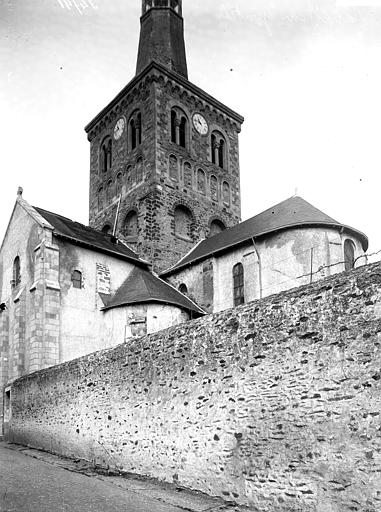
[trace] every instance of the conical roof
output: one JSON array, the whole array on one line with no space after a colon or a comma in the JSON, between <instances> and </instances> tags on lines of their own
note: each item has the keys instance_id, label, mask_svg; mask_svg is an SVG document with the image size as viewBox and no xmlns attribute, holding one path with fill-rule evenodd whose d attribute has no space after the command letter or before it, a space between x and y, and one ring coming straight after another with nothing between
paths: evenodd
<instances>
[{"instance_id":1,"label":"conical roof","mask_svg":"<svg viewBox=\"0 0 381 512\"><path fill-rule=\"evenodd\" d=\"M253 238L261 237L275 232L297 227L320 226L344 229L358 237L363 246L365 252L368 247L368 239L363 233L348 226L342 224L327 215L300 197L294 196L241 223L199 243L196 247L174 266L160 275L166 276L190 264L225 251L230 248L245 242Z\"/></svg>"},{"instance_id":2,"label":"conical roof","mask_svg":"<svg viewBox=\"0 0 381 512\"><path fill-rule=\"evenodd\" d=\"M107 310L118 307L135 304L146 303L163 303L177 306L191 312L197 316L205 314L204 311L184 295L158 277L143 269L136 267L112 297L107 301L103 310Z\"/></svg>"}]
</instances>

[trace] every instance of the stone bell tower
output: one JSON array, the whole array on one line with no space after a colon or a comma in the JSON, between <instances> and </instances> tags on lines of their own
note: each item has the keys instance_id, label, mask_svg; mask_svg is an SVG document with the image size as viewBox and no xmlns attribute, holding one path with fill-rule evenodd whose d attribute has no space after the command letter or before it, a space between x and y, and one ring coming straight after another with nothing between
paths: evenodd
<instances>
[{"instance_id":1,"label":"stone bell tower","mask_svg":"<svg viewBox=\"0 0 381 512\"><path fill-rule=\"evenodd\" d=\"M162 271L176 263L202 239L240 222L240 193L238 137L243 120L241 116L193 84L188 79L181 0L143 0L140 38L135 78L89 123L86 129L90 143L90 226L112 233L116 226L116 235L130 245L142 257L152 262L155 271Z\"/></svg>"}]
</instances>

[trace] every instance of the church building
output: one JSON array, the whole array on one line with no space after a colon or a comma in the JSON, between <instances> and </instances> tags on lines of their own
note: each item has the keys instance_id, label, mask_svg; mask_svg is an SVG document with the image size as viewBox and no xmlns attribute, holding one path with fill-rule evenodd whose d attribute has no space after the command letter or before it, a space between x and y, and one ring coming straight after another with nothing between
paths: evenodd
<instances>
[{"instance_id":1,"label":"church building","mask_svg":"<svg viewBox=\"0 0 381 512\"><path fill-rule=\"evenodd\" d=\"M368 240L364 234L333 219L299 197L291 198L241 223L240 171L238 138L244 118L188 80L181 0L143 0L136 76L85 128L90 145L90 182L89 227L29 204L20 191L0 251L0 387L5 390L4 424L6 429L8 385L20 376L102 349L214 312L229 308L351 268L365 261Z\"/></svg>"}]
</instances>

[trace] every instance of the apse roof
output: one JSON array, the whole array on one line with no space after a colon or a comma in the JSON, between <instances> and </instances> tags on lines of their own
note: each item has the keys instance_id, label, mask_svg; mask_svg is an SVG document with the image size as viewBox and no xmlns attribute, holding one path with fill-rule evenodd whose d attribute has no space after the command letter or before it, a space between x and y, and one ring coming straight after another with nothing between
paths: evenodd
<instances>
[{"instance_id":1,"label":"apse roof","mask_svg":"<svg viewBox=\"0 0 381 512\"><path fill-rule=\"evenodd\" d=\"M79 245L127 259L134 260L135 263L146 266L148 264L140 259L137 254L124 244L111 236L62 216L42 209L37 207L33 208L47 221L51 224L54 229L54 234L59 237L63 238Z\"/></svg>"},{"instance_id":2,"label":"apse roof","mask_svg":"<svg viewBox=\"0 0 381 512\"><path fill-rule=\"evenodd\" d=\"M318 226L339 228L354 234L360 239L364 249L366 251L368 247L368 239L363 233L340 223L327 215L300 197L296 196L288 199L249 219L212 237L202 241L182 259L175 265L161 274L164 277L173 273L191 264L216 254L224 252L230 248L245 242L253 238L258 238L279 231L297 227Z\"/></svg>"},{"instance_id":3,"label":"apse roof","mask_svg":"<svg viewBox=\"0 0 381 512\"><path fill-rule=\"evenodd\" d=\"M186 310L190 311L198 316L206 314L193 302L174 288L153 274L141 268L134 268L131 273L113 296L108 300L103 297L106 302L103 310L106 310L127 305L154 302L174 305Z\"/></svg>"}]
</instances>

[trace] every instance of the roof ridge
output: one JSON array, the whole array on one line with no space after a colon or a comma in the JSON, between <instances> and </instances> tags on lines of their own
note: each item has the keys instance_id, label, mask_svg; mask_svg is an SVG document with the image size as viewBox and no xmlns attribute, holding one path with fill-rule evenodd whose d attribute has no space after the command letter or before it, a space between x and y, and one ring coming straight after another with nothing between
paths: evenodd
<instances>
[{"instance_id":1,"label":"roof ridge","mask_svg":"<svg viewBox=\"0 0 381 512\"><path fill-rule=\"evenodd\" d=\"M200 310L205 314L207 314L205 310L189 297L176 288L170 283L164 280L158 275L156 273L152 272L152 273L155 277L181 295L187 300L193 304L194 306Z\"/></svg>"},{"instance_id":2,"label":"roof ridge","mask_svg":"<svg viewBox=\"0 0 381 512\"><path fill-rule=\"evenodd\" d=\"M74 223L76 223L78 222L74 221L70 218L65 216L40 207L34 206L32 206L33 208L37 210L41 210L45 212L46 213L59 217ZM84 224L78 223L82 225L85 226Z\"/></svg>"}]
</instances>

